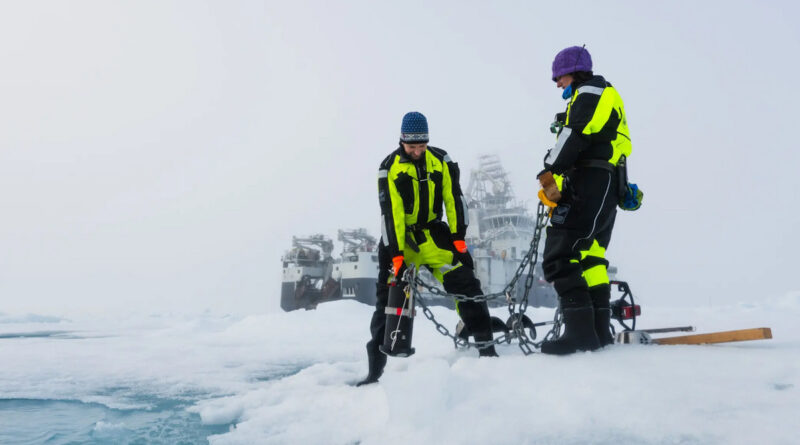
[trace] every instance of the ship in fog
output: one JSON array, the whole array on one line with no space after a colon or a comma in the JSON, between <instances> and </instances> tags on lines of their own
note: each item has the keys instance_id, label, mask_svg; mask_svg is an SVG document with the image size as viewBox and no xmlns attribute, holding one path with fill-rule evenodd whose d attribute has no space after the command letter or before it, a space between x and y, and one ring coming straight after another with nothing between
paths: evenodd
<instances>
[{"instance_id":1,"label":"ship in fog","mask_svg":"<svg viewBox=\"0 0 800 445\"><path fill-rule=\"evenodd\" d=\"M468 202L470 223L466 235L466 241L474 260L476 276L480 280L484 293L501 292L513 277L531 245L535 227L535 221L524 202L517 200L507 174L496 154L479 156L478 167L472 170L465 196ZM332 255L334 248L333 241L322 234L292 238L292 248L283 255L283 277L280 307L287 311L298 309L313 309L319 303L344 299L352 299L374 306L378 271L377 242L364 228L352 230L338 230L338 240L342 242L342 251L336 258ZM556 293L551 285L544 280L541 268L541 256L544 246L544 235L539 248L539 261L533 272L533 283L528 296L530 306L556 307L557 303ZM453 307L453 300L423 293L432 304ZM515 298L522 298L527 276L522 276L515 289ZM422 278L428 283L439 285L423 268ZM506 299L495 299L494 304L505 305Z\"/></svg>"},{"instance_id":2,"label":"ship in fog","mask_svg":"<svg viewBox=\"0 0 800 445\"><path fill-rule=\"evenodd\" d=\"M367 233L366 228L351 230L338 230L338 239L344 246L338 258L331 257L334 247L331 239L319 234L307 237L293 237L291 249L285 253L282 259L283 265L283 272L281 298L281 307L286 311L298 309L314 309L319 303L344 299L352 299L374 306L378 271L377 242L375 238Z\"/></svg>"}]
</instances>

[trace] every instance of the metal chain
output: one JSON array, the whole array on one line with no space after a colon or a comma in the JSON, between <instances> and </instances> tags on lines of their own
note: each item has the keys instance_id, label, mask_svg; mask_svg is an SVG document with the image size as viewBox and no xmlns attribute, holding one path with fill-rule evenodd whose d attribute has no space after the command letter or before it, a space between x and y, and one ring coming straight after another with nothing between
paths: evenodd
<instances>
[{"instance_id":1,"label":"metal chain","mask_svg":"<svg viewBox=\"0 0 800 445\"><path fill-rule=\"evenodd\" d=\"M430 309L417 292L416 300L420 305L426 318L434 323L438 332L452 339L456 347L474 347L478 349L483 349L501 343L510 343L512 339L509 335L503 334L496 338L490 341L474 342L469 342L469 341L450 333L449 329L437 320Z\"/></svg>"},{"instance_id":2,"label":"metal chain","mask_svg":"<svg viewBox=\"0 0 800 445\"><path fill-rule=\"evenodd\" d=\"M519 346L525 355L529 355L533 353L533 348L539 349L541 344L557 336L561 328L561 315L559 310L556 310L552 324L552 328L547 332L541 341L535 342L527 337L525 332L523 323L521 321L528 307L528 301L534 275L533 274L535 266L538 262L538 250L542 232L548 223L550 215L550 209L540 202L537 208L537 219L533 237L528 255L522 260L530 263L529 273L526 279L523 296L519 304L519 308L515 308L516 302L511 293L508 294L508 307L510 318L514 320L512 323L512 327L519 341ZM513 286L516 283L513 279L509 286Z\"/></svg>"},{"instance_id":3,"label":"metal chain","mask_svg":"<svg viewBox=\"0 0 800 445\"><path fill-rule=\"evenodd\" d=\"M534 235L531 241L529 249L525 256L523 256L519 265L512 278L502 291L483 295L469 296L461 294L452 294L424 282L421 278L417 278L416 283L432 294L437 296L453 298L458 301L486 302L499 298L509 299L519 279L523 274L527 266L531 265L525 284L526 296L533 282L534 277L533 272L534 267L538 259L538 248L541 237L541 231L546 225L549 219L548 212L543 204L539 202L539 208L537 214L537 221L535 226ZM524 298L525 304L527 308L527 298Z\"/></svg>"},{"instance_id":4,"label":"metal chain","mask_svg":"<svg viewBox=\"0 0 800 445\"><path fill-rule=\"evenodd\" d=\"M448 293L426 283L418 276L414 277L413 281L416 285L410 287L415 299L422 306L425 317L434 323L438 332L452 339L457 347L474 347L481 349L504 342L509 344L513 338L519 339L519 346L525 355L529 355L534 352L533 348L539 348L542 343L557 336L561 328L561 318L560 311L556 311L552 324L553 326L540 342L533 342L525 332L525 327L521 321L528 307L528 299L534 278L534 270L538 260L538 252L542 231L549 221L549 208L539 202L535 228L528 252L522 259L514 275L503 291L485 295L471 296ZM485 302L502 297L506 297L510 317L512 321L511 334L503 334L491 341L479 342L471 342L451 334L445 326L437 321L425 302L419 291L420 287L437 296L453 298L457 301ZM525 280L523 296L518 304L514 296L515 286L527 267L529 272Z\"/></svg>"}]
</instances>

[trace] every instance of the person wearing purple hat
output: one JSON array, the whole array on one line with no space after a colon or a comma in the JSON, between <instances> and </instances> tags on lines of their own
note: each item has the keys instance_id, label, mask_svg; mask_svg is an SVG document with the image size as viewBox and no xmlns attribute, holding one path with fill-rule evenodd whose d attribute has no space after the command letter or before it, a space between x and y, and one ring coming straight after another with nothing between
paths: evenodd
<instances>
[{"instance_id":1,"label":"person wearing purple hat","mask_svg":"<svg viewBox=\"0 0 800 445\"><path fill-rule=\"evenodd\" d=\"M378 382L388 359L386 354L397 355L381 349L385 336L389 286L406 287L402 280L406 267L426 267L448 293L475 297L482 294L480 281L475 277L472 258L464 241L468 223L468 207L460 186L460 169L445 150L429 145L428 121L422 113L410 112L404 115L401 126L399 146L384 159L378 170L378 189L381 212L382 234L379 246L379 271L376 296L376 306L370 325L372 337L366 345L368 356L368 375L357 386ZM479 349L479 356L498 356L493 343L492 322L486 301L456 301L455 306L467 332L483 345Z\"/></svg>"},{"instance_id":2,"label":"person wearing purple hat","mask_svg":"<svg viewBox=\"0 0 800 445\"><path fill-rule=\"evenodd\" d=\"M601 76L594 74L591 55L585 47L573 46L560 51L552 63L552 79L563 91L562 98L568 101L566 112L557 114L551 130L558 135L555 147L549 150L544 160L544 170L537 175L543 187L539 192L540 200L553 209L547 234L542 266L547 280L553 284L558 294L565 328L560 338L543 342L540 349L543 353L563 355L578 351L593 350L613 343L610 327L610 287L605 256L615 221L617 205L623 206L624 198L629 190L625 162L632 149L623 102L615 88ZM642 202L639 193L638 206Z\"/></svg>"}]
</instances>

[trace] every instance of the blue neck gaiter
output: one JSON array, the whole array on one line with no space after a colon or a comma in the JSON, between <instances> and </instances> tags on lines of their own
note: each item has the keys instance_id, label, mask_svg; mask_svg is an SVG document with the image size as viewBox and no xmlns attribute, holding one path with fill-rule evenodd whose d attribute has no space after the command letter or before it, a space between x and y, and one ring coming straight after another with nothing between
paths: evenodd
<instances>
[{"instance_id":1,"label":"blue neck gaiter","mask_svg":"<svg viewBox=\"0 0 800 445\"><path fill-rule=\"evenodd\" d=\"M564 100L568 100L571 97L572 93L572 86L571 84L563 90L562 97Z\"/></svg>"}]
</instances>

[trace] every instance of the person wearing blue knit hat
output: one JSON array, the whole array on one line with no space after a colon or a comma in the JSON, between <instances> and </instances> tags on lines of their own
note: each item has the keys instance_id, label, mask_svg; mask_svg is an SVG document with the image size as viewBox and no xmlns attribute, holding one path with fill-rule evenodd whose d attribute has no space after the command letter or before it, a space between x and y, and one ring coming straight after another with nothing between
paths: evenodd
<instances>
[{"instance_id":1,"label":"person wearing blue knit hat","mask_svg":"<svg viewBox=\"0 0 800 445\"><path fill-rule=\"evenodd\" d=\"M429 145L428 121L421 112L408 112L402 119L399 147L383 160L378 171L379 200L382 216L382 235L379 247L379 270L376 308L370 324L372 338L367 344L369 374L359 385L377 382L383 371L388 355L406 355L413 353L413 349L401 353L383 348L387 314L399 308L386 308L390 286L406 287L402 280L406 268L425 266L449 293L474 297L482 294L479 280L475 277L473 262L464 240L468 222L468 208L459 183L460 172L458 166L444 150ZM486 302L456 301L456 309L468 333L474 337L479 349L479 356L497 356L493 343L492 323Z\"/></svg>"},{"instance_id":2,"label":"person wearing blue knit hat","mask_svg":"<svg viewBox=\"0 0 800 445\"><path fill-rule=\"evenodd\" d=\"M422 113L416 112L410 112L403 116L401 127L401 132L400 139L401 143L414 144L427 144L429 140L428 127L427 119Z\"/></svg>"},{"instance_id":3,"label":"person wearing blue knit hat","mask_svg":"<svg viewBox=\"0 0 800 445\"><path fill-rule=\"evenodd\" d=\"M623 101L615 88L601 76L594 74L591 55L585 47L573 46L558 52L552 64L552 81L563 90L562 98L568 101L566 112L557 114L550 131L558 134L555 147L549 150L544 160L544 169L537 176L543 188L538 192L542 202L553 209L548 227L542 266L546 279L553 284L558 295L565 328L560 338L542 342L541 352L560 355L595 349L613 343L610 327L610 286L605 255L614 225L617 205L624 210L637 210L641 204L642 195L635 184L627 184L626 158L631 154L632 148Z\"/></svg>"}]
</instances>

